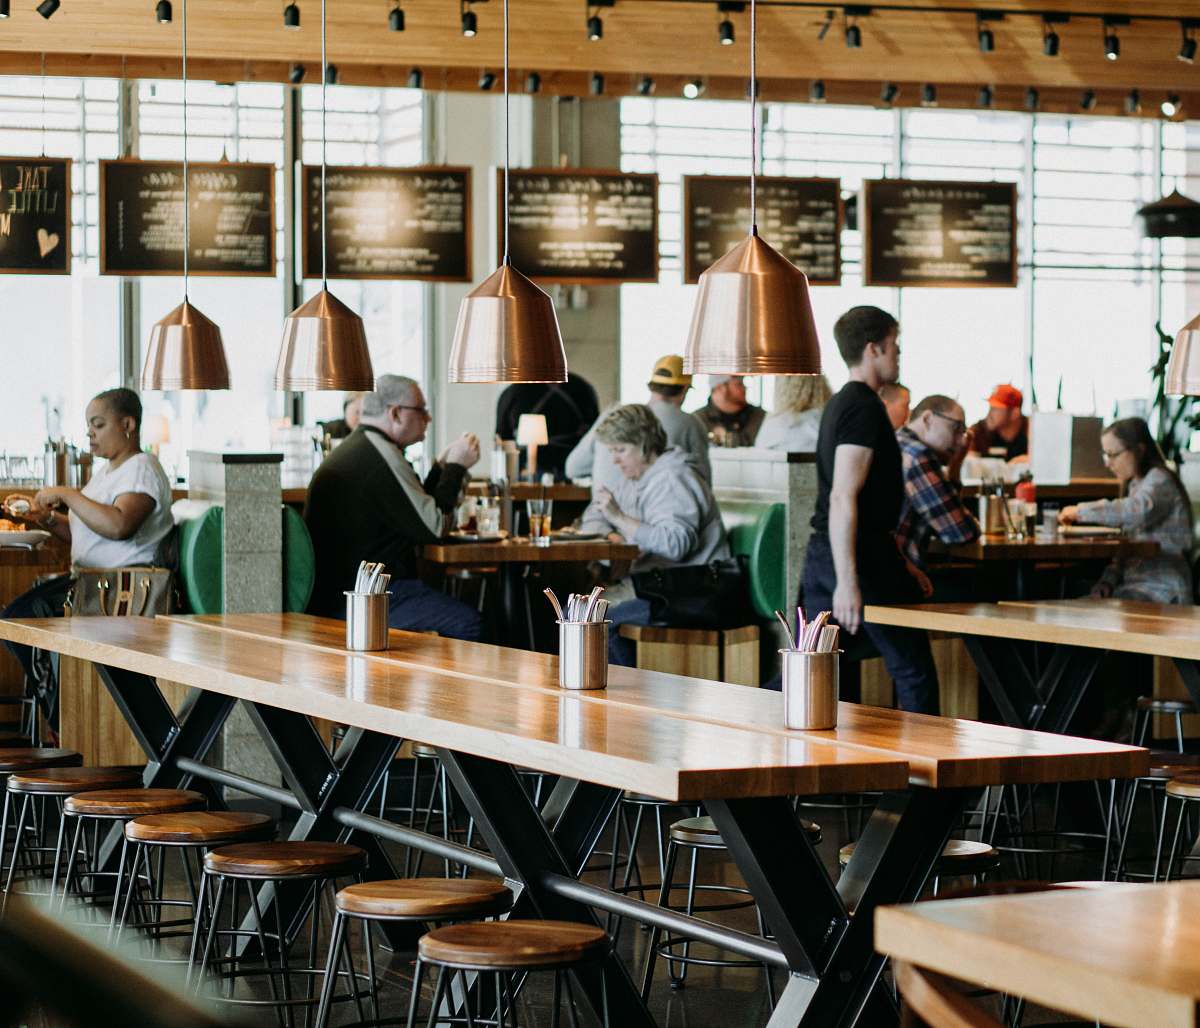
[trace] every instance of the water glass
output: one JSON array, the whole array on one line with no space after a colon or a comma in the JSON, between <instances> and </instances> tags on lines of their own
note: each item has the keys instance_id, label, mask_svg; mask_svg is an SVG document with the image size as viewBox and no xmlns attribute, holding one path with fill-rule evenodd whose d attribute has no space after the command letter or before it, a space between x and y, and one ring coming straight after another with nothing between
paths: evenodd
<instances>
[{"instance_id":1,"label":"water glass","mask_svg":"<svg viewBox=\"0 0 1200 1028\"><path fill-rule=\"evenodd\" d=\"M550 545L551 518L553 501L549 499L531 499L526 501L527 513L529 525L529 535L532 543L539 547L545 547Z\"/></svg>"},{"instance_id":2,"label":"water glass","mask_svg":"<svg viewBox=\"0 0 1200 1028\"><path fill-rule=\"evenodd\" d=\"M1041 519L1038 529L1038 537L1052 539L1058 535L1058 518L1061 506L1057 503L1042 503L1041 508Z\"/></svg>"},{"instance_id":3,"label":"water glass","mask_svg":"<svg viewBox=\"0 0 1200 1028\"><path fill-rule=\"evenodd\" d=\"M500 521L500 505L491 497L481 499L477 507L476 516L479 536L494 536L499 533Z\"/></svg>"},{"instance_id":4,"label":"water glass","mask_svg":"<svg viewBox=\"0 0 1200 1028\"><path fill-rule=\"evenodd\" d=\"M1025 501L1017 499L1007 499L1007 512L1008 516L1007 533L1009 539L1016 541L1023 539L1025 534Z\"/></svg>"}]
</instances>

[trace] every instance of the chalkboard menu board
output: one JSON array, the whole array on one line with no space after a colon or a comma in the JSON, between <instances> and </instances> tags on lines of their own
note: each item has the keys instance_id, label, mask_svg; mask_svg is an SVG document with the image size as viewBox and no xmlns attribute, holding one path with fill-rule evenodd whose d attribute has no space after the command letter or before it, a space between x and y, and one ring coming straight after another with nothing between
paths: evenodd
<instances>
[{"instance_id":1,"label":"chalkboard menu board","mask_svg":"<svg viewBox=\"0 0 1200 1028\"><path fill-rule=\"evenodd\" d=\"M510 263L531 278L544 282L596 284L624 282L658 282L658 176L599 170L547 168L510 171L509 192ZM503 253L503 208L498 203L498 246ZM503 171L497 171L497 197L503 194Z\"/></svg>"},{"instance_id":2,"label":"chalkboard menu board","mask_svg":"<svg viewBox=\"0 0 1200 1028\"><path fill-rule=\"evenodd\" d=\"M69 274L71 259L70 231L71 225L71 160L40 157L2 157L0 161L0 273L17 274Z\"/></svg>"},{"instance_id":3,"label":"chalkboard menu board","mask_svg":"<svg viewBox=\"0 0 1200 1028\"><path fill-rule=\"evenodd\" d=\"M940 286L1011 287L1016 285L1016 187L1014 183L925 181L891 179L865 181L862 222L864 226L865 284L889 286Z\"/></svg>"},{"instance_id":4,"label":"chalkboard menu board","mask_svg":"<svg viewBox=\"0 0 1200 1028\"><path fill-rule=\"evenodd\" d=\"M471 169L464 167L415 167L393 168L349 166L326 168L327 218L327 277L359 279L410 279L432 281L469 281L471 277L470 248ZM321 277L321 168L306 165L303 170L304 220L304 273L307 278Z\"/></svg>"},{"instance_id":5,"label":"chalkboard menu board","mask_svg":"<svg viewBox=\"0 0 1200 1028\"><path fill-rule=\"evenodd\" d=\"M840 238L841 220L840 179L765 177L757 178L757 227L762 238L804 272L813 285L836 285L840 283ZM685 282L694 283L711 264L743 240L748 235L750 220L749 177L729 176L685 176L684 181L684 230Z\"/></svg>"},{"instance_id":6,"label":"chalkboard menu board","mask_svg":"<svg viewBox=\"0 0 1200 1028\"><path fill-rule=\"evenodd\" d=\"M189 162L190 236L189 273L199 275L275 276L274 186L276 170L273 164ZM179 275L183 269L183 179L181 162L117 160L100 162L101 250L101 273L120 275Z\"/></svg>"}]
</instances>

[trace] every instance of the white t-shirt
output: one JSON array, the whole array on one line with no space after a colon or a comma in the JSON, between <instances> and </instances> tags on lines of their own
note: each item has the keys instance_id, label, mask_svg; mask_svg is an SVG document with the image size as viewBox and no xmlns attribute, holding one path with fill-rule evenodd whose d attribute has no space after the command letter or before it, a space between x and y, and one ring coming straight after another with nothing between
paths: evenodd
<instances>
[{"instance_id":1,"label":"white t-shirt","mask_svg":"<svg viewBox=\"0 0 1200 1028\"><path fill-rule=\"evenodd\" d=\"M153 454L142 452L128 459L113 471L106 462L101 466L82 490L83 495L101 504L112 505L119 496L130 493L143 493L155 500L155 506L133 536L124 540L109 539L93 531L73 511L69 515L72 565L86 568L108 568L151 564L158 545L172 529L170 484L158 460Z\"/></svg>"}]
</instances>

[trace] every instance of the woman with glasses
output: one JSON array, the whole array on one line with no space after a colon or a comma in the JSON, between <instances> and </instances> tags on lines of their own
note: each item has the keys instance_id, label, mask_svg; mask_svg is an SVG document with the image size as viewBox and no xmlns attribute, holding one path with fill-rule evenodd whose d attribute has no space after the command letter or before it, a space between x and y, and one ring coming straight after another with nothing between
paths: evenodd
<instances>
[{"instance_id":1,"label":"woman with glasses","mask_svg":"<svg viewBox=\"0 0 1200 1028\"><path fill-rule=\"evenodd\" d=\"M1060 523L1100 525L1120 528L1133 540L1158 542L1160 549L1155 557L1115 559L1090 592L1095 597L1109 597L1165 603L1193 603L1193 588L1190 559L1193 542L1193 519L1190 501L1179 477L1168 466L1144 419L1135 417L1117 420L1104 429L1101 439L1103 460L1122 485L1122 497L1113 501L1103 500L1066 507L1059 514Z\"/></svg>"}]
</instances>

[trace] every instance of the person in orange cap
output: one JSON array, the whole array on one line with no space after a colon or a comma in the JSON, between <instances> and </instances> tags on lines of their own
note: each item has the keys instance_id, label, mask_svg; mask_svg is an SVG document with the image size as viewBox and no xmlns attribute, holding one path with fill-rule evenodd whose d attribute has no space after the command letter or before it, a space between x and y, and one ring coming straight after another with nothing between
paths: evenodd
<instances>
[{"instance_id":1,"label":"person in orange cap","mask_svg":"<svg viewBox=\"0 0 1200 1028\"><path fill-rule=\"evenodd\" d=\"M1028 420L1022 412L1023 397L1022 392L1010 383L996 386L988 400L989 409L986 417L972 426L970 452L982 456L997 456L1009 460L1026 457L1028 453Z\"/></svg>"}]
</instances>

